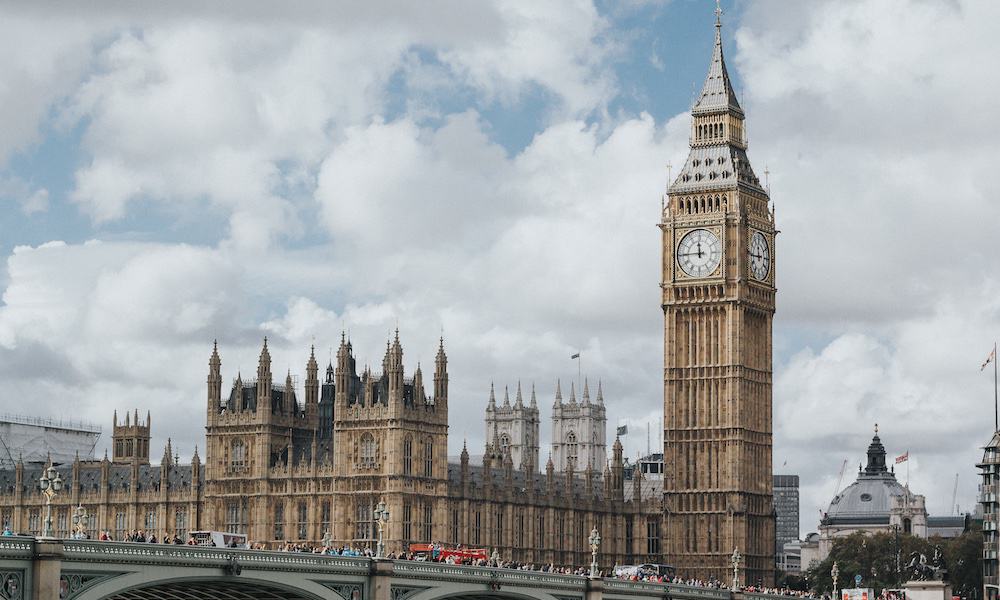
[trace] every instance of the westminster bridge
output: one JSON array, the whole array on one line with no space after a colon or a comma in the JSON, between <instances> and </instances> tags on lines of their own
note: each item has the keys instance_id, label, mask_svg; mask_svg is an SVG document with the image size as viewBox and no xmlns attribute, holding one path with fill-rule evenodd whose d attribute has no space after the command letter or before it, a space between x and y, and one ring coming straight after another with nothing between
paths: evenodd
<instances>
[{"instance_id":1,"label":"westminster bridge","mask_svg":"<svg viewBox=\"0 0 1000 600\"><path fill-rule=\"evenodd\" d=\"M254 600L646 600L788 600L784 597L691 586L629 581L500 568L476 567L427 562L343 557L318 554L79 540L58 540L0 536L0 597L4 600Z\"/></svg>"}]
</instances>

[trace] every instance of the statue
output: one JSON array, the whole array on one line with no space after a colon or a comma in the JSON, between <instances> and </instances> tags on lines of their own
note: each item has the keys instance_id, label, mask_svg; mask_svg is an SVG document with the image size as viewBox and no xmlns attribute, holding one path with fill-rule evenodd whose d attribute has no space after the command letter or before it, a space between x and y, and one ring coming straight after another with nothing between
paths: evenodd
<instances>
[{"instance_id":1,"label":"statue","mask_svg":"<svg viewBox=\"0 0 1000 600\"><path fill-rule=\"evenodd\" d=\"M944 558L942 549L940 545L935 545L931 565L933 572L934 579L940 581L948 581L948 570Z\"/></svg>"},{"instance_id":2,"label":"statue","mask_svg":"<svg viewBox=\"0 0 1000 600\"><path fill-rule=\"evenodd\" d=\"M933 568L928 565L926 556L919 552L915 551L910 554L910 560L906 567L910 574L912 580L926 581L934 579L935 572Z\"/></svg>"}]
</instances>

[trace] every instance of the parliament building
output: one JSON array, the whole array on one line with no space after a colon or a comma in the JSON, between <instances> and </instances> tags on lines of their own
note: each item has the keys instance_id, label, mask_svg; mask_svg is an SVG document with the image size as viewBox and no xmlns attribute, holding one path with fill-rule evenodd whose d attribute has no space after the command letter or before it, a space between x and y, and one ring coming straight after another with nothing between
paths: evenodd
<instances>
[{"instance_id":1,"label":"parliament building","mask_svg":"<svg viewBox=\"0 0 1000 600\"><path fill-rule=\"evenodd\" d=\"M506 560L580 566L590 563L588 533L596 526L602 537L599 560L603 566L649 562L673 564L681 576L730 581L733 550L744 556L739 576L743 582L772 584L774 571L775 525L772 492L772 320L775 308L775 225L767 191L749 164L743 111L732 86L723 57L721 27L717 15L712 62L701 94L693 107L689 157L664 196L660 225L662 234L661 305L664 315L663 477L647 477L624 460L620 439L607 451L604 387L570 386L568 400L558 383L553 406L552 452L543 465L539 457L539 413L534 386L527 400L519 384L512 404L508 390L499 406L492 390L485 411L486 441L481 460L472 461L466 447L457 461L448 461L449 373L443 339L438 346L432 373L405 369L399 334L388 340L380 370L358 369L352 343L342 335L335 358L322 374L313 351L308 356L301 393L290 372L276 380L266 339L252 380L238 376L225 386L219 349L214 347L209 358L205 407L206 439L203 463L197 449L190 463L180 465L168 442L158 466L150 464L150 420L136 413L115 419L111 459L79 460L61 467L66 486L53 505L55 534L69 536L71 509L82 504L93 517L87 527L92 538L105 529L117 540L133 529L181 535L196 529L241 532L272 547L289 542L373 547L378 533L372 510L381 500L388 504L387 549L399 552L412 542L438 542L496 549ZM45 504L38 483L43 464L19 462L0 473L0 517L15 532L41 534Z\"/></svg>"}]
</instances>

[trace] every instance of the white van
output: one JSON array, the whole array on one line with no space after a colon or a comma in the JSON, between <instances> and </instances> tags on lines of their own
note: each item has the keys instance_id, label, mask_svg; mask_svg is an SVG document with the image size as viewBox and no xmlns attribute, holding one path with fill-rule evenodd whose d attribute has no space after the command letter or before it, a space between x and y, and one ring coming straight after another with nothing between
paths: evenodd
<instances>
[{"instance_id":1,"label":"white van","mask_svg":"<svg viewBox=\"0 0 1000 600\"><path fill-rule=\"evenodd\" d=\"M247 549L248 547L246 534L211 531L196 531L190 532L190 536L198 546L203 546L223 548L228 548Z\"/></svg>"}]
</instances>

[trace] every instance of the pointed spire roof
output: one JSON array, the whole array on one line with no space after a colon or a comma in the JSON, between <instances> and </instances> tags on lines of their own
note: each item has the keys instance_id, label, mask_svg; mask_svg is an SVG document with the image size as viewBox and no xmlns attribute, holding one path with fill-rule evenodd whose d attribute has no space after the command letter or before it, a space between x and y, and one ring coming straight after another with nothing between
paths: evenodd
<instances>
[{"instance_id":1,"label":"pointed spire roof","mask_svg":"<svg viewBox=\"0 0 1000 600\"><path fill-rule=\"evenodd\" d=\"M571 381L570 402L572 404L576 404L577 400L576 401L575 390L575 383Z\"/></svg>"},{"instance_id":2,"label":"pointed spire roof","mask_svg":"<svg viewBox=\"0 0 1000 600\"><path fill-rule=\"evenodd\" d=\"M590 399L589 384L587 379L585 377L584 383L583 394L582 399L584 404L590 404Z\"/></svg>"},{"instance_id":3,"label":"pointed spire roof","mask_svg":"<svg viewBox=\"0 0 1000 600\"><path fill-rule=\"evenodd\" d=\"M504 397L503 407L506 408L511 408L509 396L509 391L507 386L505 386Z\"/></svg>"},{"instance_id":4,"label":"pointed spire roof","mask_svg":"<svg viewBox=\"0 0 1000 600\"><path fill-rule=\"evenodd\" d=\"M530 404L531 408L537 408L537 402L534 382L532 382L531 397Z\"/></svg>"},{"instance_id":5,"label":"pointed spire roof","mask_svg":"<svg viewBox=\"0 0 1000 600\"><path fill-rule=\"evenodd\" d=\"M604 402L602 386L602 383L600 379L598 383L597 397L596 399L598 404L603 404Z\"/></svg>"},{"instance_id":6,"label":"pointed spire roof","mask_svg":"<svg viewBox=\"0 0 1000 600\"><path fill-rule=\"evenodd\" d=\"M495 387L493 382L491 381L490 393L489 398L488 406L488 410L494 409L496 408L495 393Z\"/></svg>"},{"instance_id":7,"label":"pointed spire roof","mask_svg":"<svg viewBox=\"0 0 1000 600\"><path fill-rule=\"evenodd\" d=\"M523 400L521 387L521 383L522 382L518 381L516 394L515 405L518 408L523 408Z\"/></svg>"},{"instance_id":8,"label":"pointed spire roof","mask_svg":"<svg viewBox=\"0 0 1000 600\"><path fill-rule=\"evenodd\" d=\"M562 405L561 379L557 379L557 385L555 397L555 405Z\"/></svg>"},{"instance_id":9,"label":"pointed spire roof","mask_svg":"<svg viewBox=\"0 0 1000 600\"><path fill-rule=\"evenodd\" d=\"M725 65L722 45L721 26L721 8L716 8L715 39L712 58L700 97L695 103L692 109L693 114L732 110L743 116L743 111L738 101Z\"/></svg>"}]
</instances>

